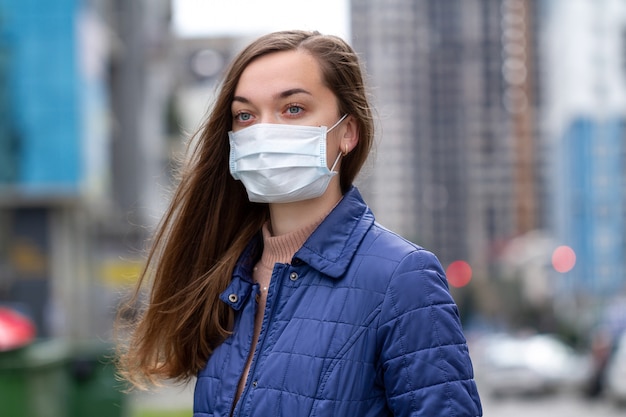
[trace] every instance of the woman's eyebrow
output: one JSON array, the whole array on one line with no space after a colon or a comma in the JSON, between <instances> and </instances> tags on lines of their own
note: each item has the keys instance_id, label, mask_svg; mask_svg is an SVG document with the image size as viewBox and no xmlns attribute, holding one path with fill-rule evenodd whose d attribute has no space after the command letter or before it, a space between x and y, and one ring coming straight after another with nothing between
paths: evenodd
<instances>
[{"instance_id":1,"label":"woman's eyebrow","mask_svg":"<svg viewBox=\"0 0 626 417\"><path fill-rule=\"evenodd\" d=\"M312 95L312 93L302 88L292 88L279 93L275 95L274 94L274 98L282 99L298 94L303 94ZM238 102L246 104L250 104L250 100L245 97L241 96L234 96L232 100L234 102Z\"/></svg>"},{"instance_id":2,"label":"woman's eyebrow","mask_svg":"<svg viewBox=\"0 0 626 417\"><path fill-rule=\"evenodd\" d=\"M247 98L240 96L234 96L232 100L234 102L239 102L247 104L251 103L250 102Z\"/></svg>"},{"instance_id":3,"label":"woman's eyebrow","mask_svg":"<svg viewBox=\"0 0 626 417\"><path fill-rule=\"evenodd\" d=\"M283 91L275 96L278 98L286 98L293 95L303 93L303 94L312 95L312 93L302 88L294 88Z\"/></svg>"}]
</instances>

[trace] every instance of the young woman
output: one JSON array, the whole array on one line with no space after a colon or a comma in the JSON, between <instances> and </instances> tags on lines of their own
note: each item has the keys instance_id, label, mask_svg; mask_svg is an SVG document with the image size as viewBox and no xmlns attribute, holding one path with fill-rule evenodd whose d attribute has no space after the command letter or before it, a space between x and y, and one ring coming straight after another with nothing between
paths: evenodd
<instances>
[{"instance_id":1,"label":"young woman","mask_svg":"<svg viewBox=\"0 0 626 417\"><path fill-rule=\"evenodd\" d=\"M442 267L434 255L380 226L352 183L368 155L373 139L373 122L357 55L342 39L313 32L291 31L273 33L259 38L240 53L228 71L211 114L199 134L197 144L156 237L142 281L151 280L150 298L120 359L124 376L136 385L164 378L187 381L197 376L193 416L202 416L478 416L483 414L473 377L472 367L456 306L450 296Z\"/></svg>"}]
</instances>

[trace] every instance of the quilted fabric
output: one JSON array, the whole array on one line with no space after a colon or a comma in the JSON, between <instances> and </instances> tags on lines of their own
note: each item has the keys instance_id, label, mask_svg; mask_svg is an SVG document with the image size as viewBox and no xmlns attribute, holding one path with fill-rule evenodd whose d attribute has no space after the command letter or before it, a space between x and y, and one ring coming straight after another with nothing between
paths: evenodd
<instances>
[{"instance_id":1,"label":"quilted fabric","mask_svg":"<svg viewBox=\"0 0 626 417\"><path fill-rule=\"evenodd\" d=\"M236 311L235 331L213 354L197 378L194 401L194 417L246 416L348 416L352 417L385 416L481 416L482 412L466 343L461 327L457 309L450 295L442 267L434 255L380 226L354 187L345 196L296 254L290 264L276 264L273 271L261 333L244 391L237 403L233 404L238 382L244 368L253 332L258 286L251 281L252 268L258 258L261 243L258 238L250 244L239 260L229 287L220 297Z\"/></svg>"}]
</instances>

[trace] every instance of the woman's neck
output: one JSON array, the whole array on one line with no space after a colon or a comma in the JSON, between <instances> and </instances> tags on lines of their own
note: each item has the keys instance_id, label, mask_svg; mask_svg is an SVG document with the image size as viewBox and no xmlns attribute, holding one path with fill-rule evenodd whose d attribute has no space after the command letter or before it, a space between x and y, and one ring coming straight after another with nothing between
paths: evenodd
<instances>
[{"instance_id":1,"label":"woman's neck","mask_svg":"<svg viewBox=\"0 0 626 417\"><path fill-rule=\"evenodd\" d=\"M338 184L334 177L326 192L318 198L302 201L290 203L280 203L270 204L269 208L270 212L271 230L273 236L278 236L298 230L316 221L321 217L327 215L341 199L342 195Z\"/></svg>"}]
</instances>

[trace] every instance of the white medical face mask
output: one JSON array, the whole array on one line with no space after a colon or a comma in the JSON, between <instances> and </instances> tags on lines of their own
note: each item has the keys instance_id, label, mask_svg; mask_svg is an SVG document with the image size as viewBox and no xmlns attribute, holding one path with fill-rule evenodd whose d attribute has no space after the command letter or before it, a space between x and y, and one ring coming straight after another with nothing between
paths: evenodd
<instances>
[{"instance_id":1,"label":"white medical face mask","mask_svg":"<svg viewBox=\"0 0 626 417\"><path fill-rule=\"evenodd\" d=\"M246 189L250 202L281 203L300 201L319 197L325 192L331 179L338 173L333 171L341 156L340 151L331 168L328 168L326 158L326 135L346 118L347 113L329 129L323 127L276 124L256 124L236 132L229 132L230 152L230 174L237 180L241 180Z\"/></svg>"}]
</instances>

